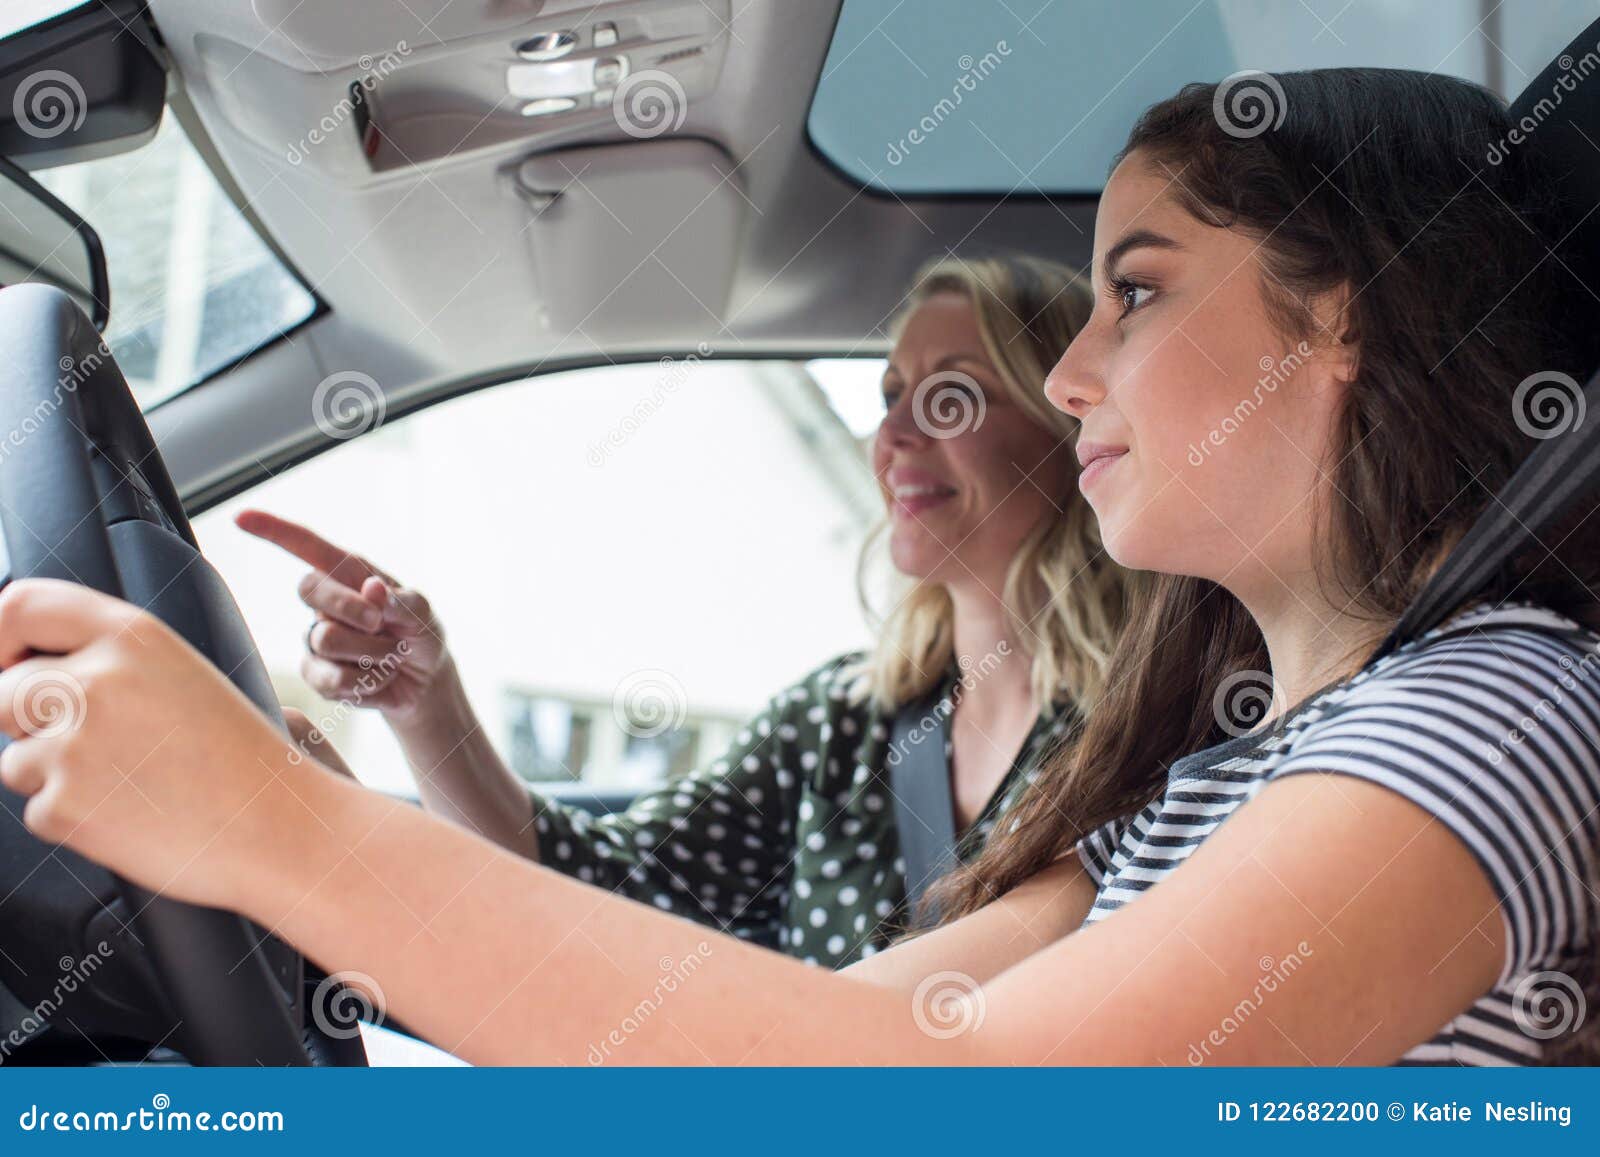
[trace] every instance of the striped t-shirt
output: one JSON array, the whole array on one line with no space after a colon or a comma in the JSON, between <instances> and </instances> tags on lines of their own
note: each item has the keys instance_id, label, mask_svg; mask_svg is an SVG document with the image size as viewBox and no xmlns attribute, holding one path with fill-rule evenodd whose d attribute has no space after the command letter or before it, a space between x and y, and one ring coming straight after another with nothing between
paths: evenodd
<instances>
[{"instance_id":1,"label":"striped t-shirt","mask_svg":"<svg viewBox=\"0 0 1600 1157\"><path fill-rule=\"evenodd\" d=\"M1428 1040L1405 1053L1401 1064L1537 1064L1545 1041L1582 1011L1580 984L1600 948L1594 891L1600 848L1600 638L1547 609L1510 604L1470 610L1292 710L1273 725L1173 762L1163 795L1137 814L1089 833L1078 851L1099 892L1085 924L1106 918L1169 874L1232 813L1271 780L1306 772L1346 774L1385 786L1420 806L1461 839L1479 861L1496 893L1508 929L1505 966L1492 989Z\"/></svg>"}]
</instances>

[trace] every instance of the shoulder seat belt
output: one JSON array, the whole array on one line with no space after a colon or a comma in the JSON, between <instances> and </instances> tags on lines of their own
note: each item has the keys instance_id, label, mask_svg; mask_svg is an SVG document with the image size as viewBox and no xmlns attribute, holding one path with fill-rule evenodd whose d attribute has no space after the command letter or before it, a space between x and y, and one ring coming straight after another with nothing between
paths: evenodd
<instances>
[{"instance_id":1,"label":"shoulder seat belt","mask_svg":"<svg viewBox=\"0 0 1600 1157\"><path fill-rule=\"evenodd\" d=\"M889 787L893 796L899 842L905 865L907 898L914 913L929 885L956 864L956 839L950 769L946 753L948 712L941 709L938 695L904 705L894 717L888 754Z\"/></svg>"},{"instance_id":2,"label":"shoulder seat belt","mask_svg":"<svg viewBox=\"0 0 1600 1157\"><path fill-rule=\"evenodd\" d=\"M1494 573L1538 539L1575 501L1592 492L1600 475L1600 375L1598 371L1572 400L1575 418L1570 427L1538 444L1479 517L1403 615L1374 657L1374 661L1433 628L1478 592Z\"/></svg>"}]
</instances>

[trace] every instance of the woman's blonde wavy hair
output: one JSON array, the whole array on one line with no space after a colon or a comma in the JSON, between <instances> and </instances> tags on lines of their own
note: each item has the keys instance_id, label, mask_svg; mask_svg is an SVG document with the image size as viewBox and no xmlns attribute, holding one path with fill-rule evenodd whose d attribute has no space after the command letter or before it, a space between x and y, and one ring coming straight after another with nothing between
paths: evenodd
<instances>
[{"instance_id":1,"label":"woman's blonde wavy hair","mask_svg":"<svg viewBox=\"0 0 1600 1157\"><path fill-rule=\"evenodd\" d=\"M1103 552L1094 515L1076 487L1076 454L1066 451L1073 464L1071 492L1053 497L1061 512L1044 517L1025 539L1010 563L1001 596L1014 634L1029 655L1034 699L1046 713L1056 699L1067 698L1086 714L1105 685L1108 660L1124 621L1130 577ZM971 302L986 353L1011 399L1039 424L1066 440L1076 432L1076 422L1049 404L1041 391L1046 375L1088 319L1093 303L1088 287L1067 268L1023 255L974 259L944 258L923 267L891 332L897 336L911 312L934 295L956 292ZM862 604L877 631L877 643L857 672L854 692L889 713L931 692L955 665L952 604L946 589L938 583L902 579L891 611L878 615L867 593L867 575L888 524L886 519L866 539L857 578Z\"/></svg>"}]
</instances>

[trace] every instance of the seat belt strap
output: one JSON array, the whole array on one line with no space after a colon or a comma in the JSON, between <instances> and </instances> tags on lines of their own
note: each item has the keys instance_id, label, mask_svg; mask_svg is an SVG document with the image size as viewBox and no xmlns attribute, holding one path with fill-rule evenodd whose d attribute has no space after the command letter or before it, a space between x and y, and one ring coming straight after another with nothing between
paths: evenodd
<instances>
[{"instance_id":1,"label":"seat belt strap","mask_svg":"<svg viewBox=\"0 0 1600 1157\"><path fill-rule=\"evenodd\" d=\"M1571 422L1537 446L1478 518L1404 614L1373 658L1379 658L1431 629L1475 595L1494 574L1538 539L1575 501L1592 492L1600 475L1600 375L1598 371L1578 393L1570 390L1571 378L1547 377L1544 384L1562 394L1559 404ZM1514 403L1520 413L1545 401L1536 395L1530 398L1518 397Z\"/></svg>"},{"instance_id":2,"label":"seat belt strap","mask_svg":"<svg viewBox=\"0 0 1600 1157\"><path fill-rule=\"evenodd\" d=\"M947 756L949 713L937 697L902 706L894 718L887 761L901 851L905 866L907 897L914 913L930 884L954 866L956 859L956 837L950 768Z\"/></svg>"}]
</instances>

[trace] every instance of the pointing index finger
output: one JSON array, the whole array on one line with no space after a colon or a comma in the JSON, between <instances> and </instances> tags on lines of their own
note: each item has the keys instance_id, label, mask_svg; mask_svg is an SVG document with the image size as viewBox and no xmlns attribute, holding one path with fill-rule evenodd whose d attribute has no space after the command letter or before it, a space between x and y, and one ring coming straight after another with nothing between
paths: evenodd
<instances>
[{"instance_id":1,"label":"pointing index finger","mask_svg":"<svg viewBox=\"0 0 1600 1157\"><path fill-rule=\"evenodd\" d=\"M240 512L235 519L236 525L247 533L270 542L352 589L359 590L367 578L375 576L381 577L381 573L363 559L329 542L305 526L261 510L249 509Z\"/></svg>"}]
</instances>

